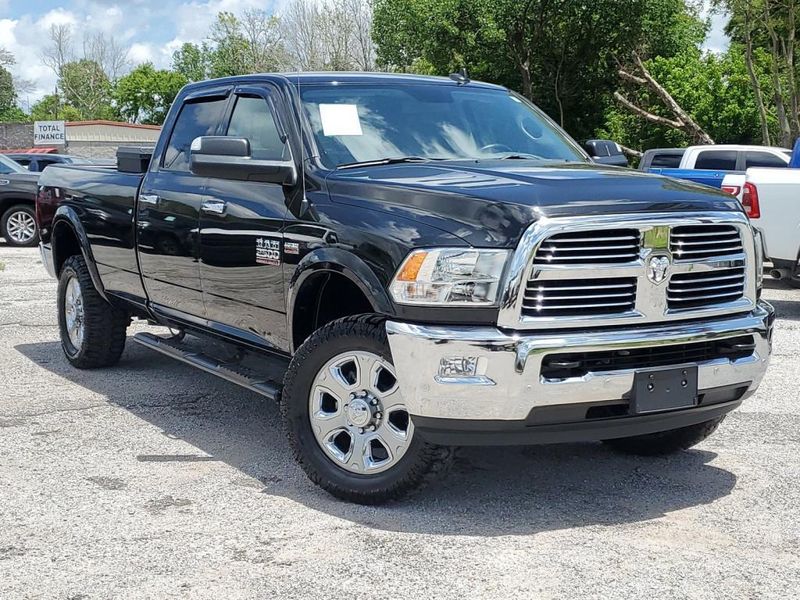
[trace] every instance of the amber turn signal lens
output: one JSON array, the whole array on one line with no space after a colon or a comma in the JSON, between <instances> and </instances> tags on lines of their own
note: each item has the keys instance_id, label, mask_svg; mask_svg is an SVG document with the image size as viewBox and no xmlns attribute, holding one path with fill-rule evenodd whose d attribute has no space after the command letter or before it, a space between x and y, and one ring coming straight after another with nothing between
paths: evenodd
<instances>
[{"instance_id":1,"label":"amber turn signal lens","mask_svg":"<svg viewBox=\"0 0 800 600\"><path fill-rule=\"evenodd\" d=\"M396 279L400 281L412 282L416 280L420 270L424 262L428 255L428 253L423 251L419 251L408 258L404 264Z\"/></svg>"}]
</instances>

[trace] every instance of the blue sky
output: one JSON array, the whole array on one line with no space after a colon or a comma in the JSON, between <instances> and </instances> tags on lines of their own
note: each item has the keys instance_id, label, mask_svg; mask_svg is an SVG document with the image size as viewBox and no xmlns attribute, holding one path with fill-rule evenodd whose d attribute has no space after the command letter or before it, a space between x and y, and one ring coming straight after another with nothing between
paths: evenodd
<instances>
[{"instance_id":1,"label":"blue sky","mask_svg":"<svg viewBox=\"0 0 800 600\"><path fill-rule=\"evenodd\" d=\"M135 63L150 61L163 68L170 65L172 52L184 42L203 40L218 11L240 13L248 8L279 9L284 0L4 0L0 0L0 45L13 52L18 60L13 70L15 75L33 82L34 88L23 100L23 104L34 101L53 90L56 78L49 68L42 64L40 53L51 24L70 23L79 37L81 32L100 32L115 37L120 43L131 46L130 59ZM728 45L722 29L725 22L724 16L713 16L712 30L706 45L711 51L722 51Z\"/></svg>"}]
</instances>

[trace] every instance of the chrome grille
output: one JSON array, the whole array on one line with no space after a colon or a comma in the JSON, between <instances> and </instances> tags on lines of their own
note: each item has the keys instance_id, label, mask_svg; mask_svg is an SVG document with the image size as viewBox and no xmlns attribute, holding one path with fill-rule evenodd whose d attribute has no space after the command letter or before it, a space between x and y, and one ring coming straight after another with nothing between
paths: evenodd
<instances>
[{"instance_id":1,"label":"chrome grille","mask_svg":"<svg viewBox=\"0 0 800 600\"><path fill-rule=\"evenodd\" d=\"M593 316L625 313L632 310L635 305L637 278L610 278L606 279L552 280L530 281L526 288L523 304L523 315L534 317Z\"/></svg>"},{"instance_id":2,"label":"chrome grille","mask_svg":"<svg viewBox=\"0 0 800 600\"><path fill-rule=\"evenodd\" d=\"M639 257L640 241L640 232L635 229L612 229L578 232L562 233L547 238L538 248L535 258L535 264L550 265L608 264L627 263L635 260Z\"/></svg>"},{"instance_id":3,"label":"chrome grille","mask_svg":"<svg viewBox=\"0 0 800 600\"><path fill-rule=\"evenodd\" d=\"M545 218L531 225L521 239L508 268L506 292L498 317L499 327L525 330L611 327L675 322L688 319L724 316L752 310L756 303L756 281L751 275L756 258L750 225L743 213L703 211L682 213L595 215ZM667 262L665 280L659 275Z\"/></svg>"},{"instance_id":4,"label":"chrome grille","mask_svg":"<svg viewBox=\"0 0 800 600\"><path fill-rule=\"evenodd\" d=\"M728 269L720 269L695 273L686 273L673 275L670 280L667 293L669 309L683 309L700 308L737 300L744 295L745 285L745 267L739 267Z\"/></svg>"},{"instance_id":5,"label":"chrome grille","mask_svg":"<svg viewBox=\"0 0 800 600\"><path fill-rule=\"evenodd\" d=\"M743 250L741 237L738 229L731 225L694 225L690 226L681 226L673 228L670 235L670 248L676 262L687 262L728 256L734 254L741 254Z\"/></svg>"}]
</instances>

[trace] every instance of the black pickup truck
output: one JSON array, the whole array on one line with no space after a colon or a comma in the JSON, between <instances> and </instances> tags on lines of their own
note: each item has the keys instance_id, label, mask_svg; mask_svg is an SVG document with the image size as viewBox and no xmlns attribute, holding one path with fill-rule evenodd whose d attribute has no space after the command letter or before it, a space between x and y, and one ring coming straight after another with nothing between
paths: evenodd
<instances>
[{"instance_id":1,"label":"black pickup truck","mask_svg":"<svg viewBox=\"0 0 800 600\"><path fill-rule=\"evenodd\" d=\"M170 327L172 335L137 334L132 340L279 401L293 451L310 479L340 498L368 504L391 500L442 474L458 445L603 441L622 451L656 455L685 449L701 441L759 385L770 357L773 309L761 299L761 258L751 225L735 199L705 187L593 163L581 148L527 100L501 87L468 80L380 74L252 75L192 84L179 93L154 151L121 150L118 169L53 165L42 174L37 205L44 263L58 279L58 315L64 353L77 368L106 367L119 361L131 317Z\"/></svg>"}]
</instances>

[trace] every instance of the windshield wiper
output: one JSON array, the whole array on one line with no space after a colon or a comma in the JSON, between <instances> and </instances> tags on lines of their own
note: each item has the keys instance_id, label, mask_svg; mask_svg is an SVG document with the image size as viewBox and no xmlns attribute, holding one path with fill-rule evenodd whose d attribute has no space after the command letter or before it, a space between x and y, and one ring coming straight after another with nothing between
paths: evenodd
<instances>
[{"instance_id":1,"label":"windshield wiper","mask_svg":"<svg viewBox=\"0 0 800 600\"><path fill-rule=\"evenodd\" d=\"M416 156L406 156L404 157L385 158L367 161L362 161L342 164L337 166L337 170L364 167L408 163L427 162L439 160L446 160L441 158L435 158Z\"/></svg>"},{"instance_id":2,"label":"windshield wiper","mask_svg":"<svg viewBox=\"0 0 800 600\"><path fill-rule=\"evenodd\" d=\"M495 157L491 157L491 159L506 160L544 160L543 157L537 155L525 153L507 153L500 156Z\"/></svg>"}]
</instances>

